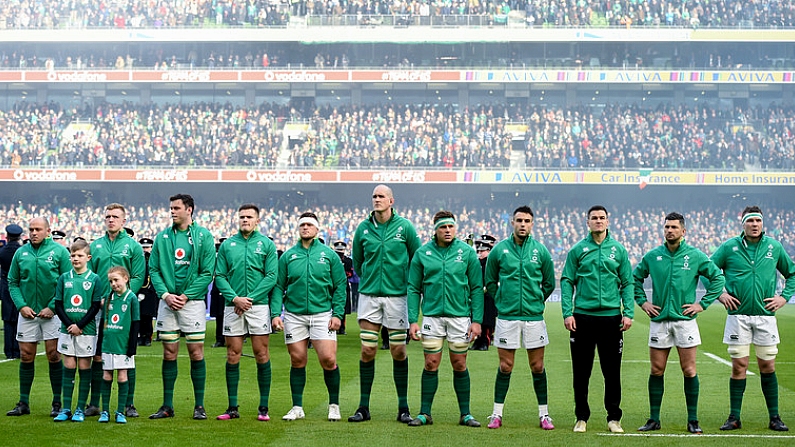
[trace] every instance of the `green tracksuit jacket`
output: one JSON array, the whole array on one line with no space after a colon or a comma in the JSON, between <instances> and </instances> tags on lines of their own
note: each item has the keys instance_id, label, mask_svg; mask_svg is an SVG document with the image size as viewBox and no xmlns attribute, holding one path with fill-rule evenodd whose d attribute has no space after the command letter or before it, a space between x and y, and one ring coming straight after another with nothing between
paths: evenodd
<instances>
[{"instance_id":1,"label":"green tracksuit jacket","mask_svg":"<svg viewBox=\"0 0 795 447\"><path fill-rule=\"evenodd\" d=\"M255 305L269 305L269 294L275 285L278 269L278 262L276 248L274 244L269 238L258 231L254 231L247 239L239 232L222 243L219 249L216 264L216 270L215 285L223 296L227 306L234 306L232 300L236 297L249 297Z\"/></svg>"},{"instance_id":2,"label":"green tracksuit jacket","mask_svg":"<svg viewBox=\"0 0 795 447\"><path fill-rule=\"evenodd\" d=\"M546 300L555 289L554 266L549 252L543 244L528 236L522 245L518 245L512 236L497 244L490 252L486 263L485 280L486 291L494 297L498 318L506 320L538 321L543 319Z\"/></svg>"},{"instance_id":3,"label":"green tracksuit jacket","mask_svg":"<svg viewBox=\"0 0 795 447\"><path fill-rule=\"evenodd\" d=\"M455 238L448 247L442 248L433 240L420 247L412 260L409 273L408 292L408 315L410 324L418 322L420 307L424 316L455 317L470 317L473 323L481 323L483 318L484 296L481 266L474 248Z\"/></svg>"},{"instance_id":4,"label":"green tracksuit jacket","mask_svg":"<svg viewBox=\"0 0 795 447\"><path fill-rule=\"evenodd\" d=\"M64 247L47 237L36 249L29 243L22 246L15 252L8 274L9 293L18 311L26 306L31 308L37 314L46 307L54 311L54 302L58 278L64 273L68 272L72 269L69 251Z\"/></svg>"},{"instance_id":5,"label":"green tracksuit jacket","mask_svg":"<svg viewBox=\"0 0 795 447\"><path fill-rule=\"evenodd\" d=\"M308 315L332 311L332 317L343 318L346 299L347 279L343 265L337 253L315 239L308 249L304 248L300 240L280 257L276 285L272 294L271 309L271 317L280 316L283 303L285 311L295 314Z\"/></svg>"},{"instance_id":6,"label":"green tracksuit jacket","mask_svg":"<svg viewBox=\"0 0 795 447\"><path fill-rule=\"evenodd\" d=\"M173 238L176 233L175 227L170 227L160 232L155 238L149 262L150 278L158 297L162 299L163 295L167 293L178 294L185 294L189 300L204 300L208 292L208 288L213 278L216 256L214 239L210 231L194 222L190 226L190 231L193 247L188 275L184 282L182 290L177 290L174 271L175 265Z\"/></svg>"},{"instance_id":7,"label":"green tracksuit jacket","mask_svg":"<svg viewBox=\"0 0 795 447\"><path fill-rule=\"evenodd\" d=\"M632 319L634 314L632 270L625 247L610 236L609 232L600 245L596 243L591 234L573 246L568 253L561 279L561 304L563 319L570 317L575 313L596 316L611 316L620 315Z\"/></svg>"},{"instance_id":8,"label":"green tracksuit jacket","mask_svg":"<svg viewBox=\"0 0 795 447\"><path fill-rule=\"evenodd\" d=\"M764 299L775 296L777 287L777 271L781 273L785 280L785 285L780 295L788 300L795 294L795 264L779 242L763 234L757 245L755 255L752 259L747 243L743 235L738 236L728 240L718 248L711 258L718 268L722 269L726 279L725 286L727 292L739 300L740 304L736 310L727 310L729 314L767 316L776 314L766 309Z\"/></svg>"},{"instance_id":9,"label":"green tracksuit jacket","mask_svg":"<svg viewBox=\"0 0 795 447\"><path fill-rule=\"evenodd\" d=\"M676 252L670 252L665 244L653 249L646 254L633 272L635 283L635 301L639 306L648 300L643 287L644 279L651 275L653 291L651 303L661 307L659 315L650 319L656 321L694 319L697 314L687 316L683 315L682 305L696 303L696 289L699 276L706 277L710 285L700 303L705 310L723 291L725 280L720 270L704 253L682 240Z\"/></svg>"},{"instance_id":10,"label":"green tracksuit jacket","mask_svg":"<svg viewBox=\"0 0 795 447\"><path fill-rule=\"evenodd\" d=\"M138 242L126 233L123 229L112 242L107 234L91 243L90 249L91 253L91 259L88 264L90 269L99 276L103 298L109 296L111 291L107 276L109 269L114 266L124 266L130 274L129 289L136 295L144 283L146 268L146 262L143 250Z\"/></svg>"},{"instance_id":11,"label":"green tracksuit jacket","mask_svg":"<svg viewBox=\"0 0 795 447\"><path fill-rule=\"evenodd\" d=\"M366 295L375 296L405 296L407 292L407 282L409 266L415 252L421 244L419 238L413 225L406 219L399 216L392 209L392 217L384 224L379 224L376 220L373 213L357 227L352 246L352 256L354 269L360 277L359 292Z\"/></svg>"}]
</instances>

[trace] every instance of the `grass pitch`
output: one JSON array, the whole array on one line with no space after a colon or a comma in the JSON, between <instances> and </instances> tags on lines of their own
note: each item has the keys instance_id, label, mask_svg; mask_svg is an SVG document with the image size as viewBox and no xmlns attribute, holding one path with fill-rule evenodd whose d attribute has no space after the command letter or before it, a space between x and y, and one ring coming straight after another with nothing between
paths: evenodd
<instances>
[{"instance_id":1,"label":"grass pitch","mask_svg":"<svg viewBox=\"0 0 795 447\"><path fill-rule=\"evenodd\" d=\"M387 351L379 351L371 405L372 421L353 425L345 421L358 405L359 391L358 369L359 343L355 315L348 318L348 335L339 337L338 361L341 373L341 423L327 422L327 396L320 367L311 350L304 401L307 419L288 423L280 419L291 407L288 375L290 362L280 333L271 337L273 380L270 401L271 422L256 422L258 395L254 359L247 357L241 359L240 405L241 419L228 421L213 420L227 407L224 367L226 349L206 347L208 374L205 402L210 421L192 421L193 400L188 360L183 343L175 396L175 419L151 421L145 417L160 406L163 393L160 372L162 350L159 344L139 348L136 399L141 418L129 420L128 425L100 424L93 417L82 423L54 423L49 416L50 392L45 358L38 356L31 400L32 415L15 418L0 415L0 446L84 446L88 445L177 446L273 445L292 446L334 445L395 446L473 446L542 444L551 446L590 445L672 445L686 436L689 444L795 445L795 334L795 305L779 311L778 321L782 339L777 370L780 388L780 409L783 420L793 426L793 432L780 434L767 429L767 413L760 387L758 369L752 364L742 412L743 429L730 433L718 431L729 411L728 384L730 371L725 346L721 343L725 311L718 303L699 316L703 345L699 348L698 367L701 386L699 416L706 435L694 436L687 433L682 377L676 354L672 352L666 373L666 389L661 415L663 429L647 437L635 431L648 417L647 381L649 370L647 345L648 319L637 307L635 324L626 335L623 368L623 402L625 435L608 435L602 401L602 378L596 364L591 382L592 416L585 434L571 433L574 421L568 337L562 323L559 303L548 303L546 316L551 342L546 351L546 365L549 381L549 409L557 429L545 432L538 427L537 407L526 357L519 351L504 411L504 427L498 430L486 430L485 422L492 409L493 389L498 360L495 347L486 352L470 352L468 360L472 383L472 413L485 425L479 429L460 427L449 361L440 368L440 384L433 407L434 425L414 428L396 422L396 397L391 377L392 361ZM10 410L18 398L18 361L0 361L1 410ZM410 366L409 401L413 414L418 411L423 358L420 344L414 341L408 345ZM114 410L117 392L114 385L110 406ZM207 333L212 335L215 323L209 321ZM250 353L250 344L246 344L243 352Z\"/></svg>"}]
</instances>

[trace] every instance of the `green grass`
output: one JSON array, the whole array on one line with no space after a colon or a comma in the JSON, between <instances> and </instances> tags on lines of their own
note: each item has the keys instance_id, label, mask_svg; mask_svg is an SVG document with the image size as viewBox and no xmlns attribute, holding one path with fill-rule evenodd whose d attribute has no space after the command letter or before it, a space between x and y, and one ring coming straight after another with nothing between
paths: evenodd
<instances>
[{"instance_id":1,"label":"green grass","mask_svg":"<svg viewBox=\"0 0 795 447\"><path fill-rule=\"evenodd\" d=\"M440 368L440 385L433 408L434 426L412 428L395 422L396 401L388 352L379 351L371 409L374 420L360 424L326 422L327 396L317 359L311 351L304 402L307 419L289 423L280 420L291 406L288 378L289 359L280 334L272 338L273 383L270 402L272 421L265 423L255 421L258 401L254 360L245 356L241 361L240 407L242 419L222 422L213 419L227 407L224 373L225 349L207 347L208 380L206 406L212 421L191 420L193 400L188 361L183 348L179 361L180 372L175 395L176 419L152 421L145 418L161 404L160 345L139 349L136 404L143 417L122 426L98 423L91 417L83 424L51 422L48 415L50 399L46 362L39 356L31 403L33 415L17 418L0 416L0 445L144 445L148 446L299 445L440 446L533 444L554 445L669 445L680 442L680 438L619 436L607 435L602 404L602 381L597 365L592 380L592 415L586 435L571 433L574 420L568 340L562 322L558 303L548 305L547 318L551 341L546 354L549 383L550 411L557 428L549 433L538 429L536 402L526 357L519 352L506 405L503 429L497 430L457 427L458 413L452 386L452 373L448 361ZM728 413L728 379L731 368L704 355L706 351L728 359L721 341L725 311L716 304L699 317L703 341L697 361L701 383L700 420L707 435L726 435L718 430ZM648 417L647 379L649 370L647 349L648 319L640 314L626 337L623 370L623 427L631 435ZM779 325L784 342L778 359L781 411L784 421L795 426L795 354L791 329L795 326L795 306L788 306L779 314ZM494 378L498 362L496 348L485 352L471 352L468 360L472 381L472 411L484 423L492 408ZM355 319L348 317L349 335L339 337L339 362L342 376L341 407L344 420L358 405L358 342ZM672 353L666 376L666 391L662 411L663 430L654 434L685 435L686 414L678 358ZM767 415L757 375L750 376L742 413L743 429L730 435L778 435L767 429ZM0 362L1 410L11 409L18 398L18 361ZM410 404L414 413L419 409L420 377L423 364L420 343L409 344L410 371ZM792 445L793 438L732 438L704 436L686 441L694 445L741 442L745 445ZM110 406L114 409L117 395L114 388ZM213 332L213 322L208 325L208 334ZM749 369L758 374L755 364Z\"/></svg>"}]
</instances>

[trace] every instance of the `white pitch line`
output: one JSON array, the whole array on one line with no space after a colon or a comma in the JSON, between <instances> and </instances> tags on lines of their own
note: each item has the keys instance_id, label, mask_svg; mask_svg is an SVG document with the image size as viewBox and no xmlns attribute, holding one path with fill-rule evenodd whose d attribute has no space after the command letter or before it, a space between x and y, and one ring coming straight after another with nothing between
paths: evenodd
<instances>
[{"instance_id":1,"label":"white pitch line","mask_svg":"<svg viewBox=\"0 0 795 447\"><path fill-rule=\"evenodd\" d=\"M629 433L597 433L598 436L634 437L665 437L682 438L686 437L691 438L704 438L708 437L715 438L756 438L779 439L790 439L795 438L795 435L765 435L743 434L661 434Z\"/></svg>"},{"instance_id":2,"label":"white pitch line","mask_svg":"<svg viewBox=\"0 0 795 447\"><path fill-rule=\"evenodd\" d=\"M18 361L20 359L16 358L18 359L6 359L0 360L0 364L14 361ZM35 355L40 356L45 355L45 352L40 352Z\"/></svg>"},{"instance_id":3,"label":"white pitch line","mask_svg":"<svg viewBox=\"0 0 795 447\"><path fill-rule=\"evenodd\" d=\"M714 354L708 352L704 352L703 354L718 362L728 366L732 368L732 363ZM747 371L747 375L751 375L752 376L756 374L751 371Z\"/></svg>"}]
</instances>

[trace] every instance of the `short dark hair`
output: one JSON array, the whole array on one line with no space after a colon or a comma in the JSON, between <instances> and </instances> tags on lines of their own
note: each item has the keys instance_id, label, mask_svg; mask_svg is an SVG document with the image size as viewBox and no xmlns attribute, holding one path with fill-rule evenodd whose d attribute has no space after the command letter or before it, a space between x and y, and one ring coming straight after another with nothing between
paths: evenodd
<instances>
[{"instance_id":1,"label":"short dark hair","mask_svg":"<svg viewBox=\"0 0 795 447\"><path fill-rule=\"evenodd\" d=\"M512 215L513 216L514 216L518 213L525 213L530 215L534 218L534 214L530 206L526 205L522 205L515 209Z\"/></svg>"},{"instance_id":2,"label":"short dark hair","mask_svg":"<svg viewBox=\"0 0 795 447\"><path fill-rule=\"evenodd\" d=\"M238 212L245 210L254 210L256 213L258 217L260 212L260 211L259 207L251 203L248 203L241 205L238 210Z\"/></svg>"},{"instance_id":3,"label":"short dark hair","mask_svg":"<svg viewBox=\"0 0 795 447\"><path fill-rule=\"evenodd\" d=\"M182 201L186 208L191 208L191 210L195 210L195 205L194 200L191 195L187 194L177 194L170 197L169 200L171 202L178 200Z\"/></svg>"},{"instance_id":4,"label":"short dark hair","mask_svg":"<svg viewBox=\"0 0 795 447\"><path fill-rule=\"evenodd\" d=\"M587 213L587 217L590 218L591 213L594 211L604 211L606 215L607 216L608 216L608 212L606 208L604 206L600 205L592 205L594 206L590 207Z\"/></svg>"},{"instance_id":5,"label":"short dark hair","mask_svg":"<svg viewBox=\"0 0 795 447\"><path fill-rule=\"evenodd\" d=\"M316 214L308 211L303 213L299 216L299 219L306 217L309 217L314 218L314 219L319 221L319 220Z\"/></svg>"},{"instance_id":6,"label":"short dark hair","mask_svg":"<svg viewBox=\"0 0 795 447\"><path fill-rule=\"evenodd\" d=\"M84 240L81 239L74 241L69 248L71 254L77 251L85 251L86 254L90 255L90 247L88 243Z\"/></svg>"},{"instance_id":7,"label":"short dark hair","mask_svg":"<svg viewBox=\"0 0 795 447\"><path fill-rule=\"evenodd\" d=\"M763 214L761 208L758 206L755 205L751 206L746 206L742 212L742 216L744 216L747 214L752 213L756 213Z\"/></svg>"},{"instance_id":8,"label":"short dark hair","mask_svg":"<svg viewBox=\"0 0 795 447\"><path fill-rule=\"evenodd\" d=\"M668 213L665 217L665 221L671 221L675 220L679 221L683 228L685 227L685 219L683 215L679 213L675 212L670 212L672 213Z\"/></svg>"},{"instance_id":9,"label":"short dark hair","mask_svg":"<svg viewBox=\"0 0 795 447\"><path fill-rule=\"evenodd\" d=\"M455 217L452 212L445 210L443 210L436 213L433 218L433 222L434 224L439 220L445 218L451 218L455 221Z\"/></svg>"}]
</instances>

